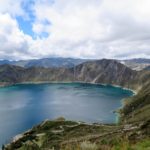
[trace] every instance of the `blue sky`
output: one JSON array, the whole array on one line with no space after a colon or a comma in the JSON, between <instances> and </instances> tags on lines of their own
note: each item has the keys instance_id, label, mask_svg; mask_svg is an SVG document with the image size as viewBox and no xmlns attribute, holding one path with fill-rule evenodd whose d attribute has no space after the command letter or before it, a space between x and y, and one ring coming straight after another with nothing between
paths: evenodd
<instances>
[{"instance_id":1,"label":"blue sky","mask_svg":"<svg viewBox=\"0 0 150 150\"><path fill-rule=\"evenodd\" d=\"M19 25L19 27L22 31L23 29L23 32L26 34L32 35L30 36L34 37L34 32L32 30L32 25L35 19L33 12L30 6L34 5L34 2L31 0L32 1L28 1L27 3L22 2L21 6L23 10L27 13L28 17L27 18L20 16L16 16L16 19Z\"/></svg>"},{"instance_id":2,"label":"blue sky","mask_svg":"<svg viewBox=\"0 0 150 150\"><path fill-rule=\"evenodd\" d=\"M21 17L16 17L16 19L19 25L20 30L21 30L26 34L31 35L34 39L34 35L35 36L33 31L32 30L32 22L33 24L32 20L26 20ZM34 19L34 18L33 17L33 19Z\"/></svg>"},{"instance_id":3,"label":"blue sky","mask_svg":"<svg viewBox=\"0 0 150 150\"><path fill-rule=\"evenodd\" d=\"M115 58L119 59L132 58L137 58L141 57L150 58L150 8L149 10L150 1L146 0L91 0L73 0L71 1L65 0L0 0L0 42L1 46L0 53L0 59L12 59L10 60L27 59L40 58L57 56L62 57L98 58L96 59L105 58Z\"/></svg>"},{"instance_id":4,"label":"blue sky","mask_svg":"<svg viewBox=\"0 0 150 150\"><path fill-rule=\"evenodd\" d=\"M25 17L20 16L16 16L16 19L18 23L20 30L22 30L24 33L29 35L32 36L33 39L36 39L36 36L39 36L40 38L44 38L48 37L49 34L47 32L43 32L39 35L36 35L32 29L32 26L34 22L36 19L35 15L34 17L34 11L33 13L32 7L33 7L35 3L34 4L34 0L29 0L25 2L23 1L21 5L22 8L25 12L27 16ZM50 25L50 24L46 19L44 23L46 25Z\"/></svg>"}]
</instances>

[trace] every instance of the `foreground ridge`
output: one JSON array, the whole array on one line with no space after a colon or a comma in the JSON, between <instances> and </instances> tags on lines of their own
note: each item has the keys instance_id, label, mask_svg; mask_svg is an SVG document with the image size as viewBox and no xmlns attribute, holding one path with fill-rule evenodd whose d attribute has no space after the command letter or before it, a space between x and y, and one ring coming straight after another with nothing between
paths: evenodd
<instances>
[{"instance_id":1,"label":"foreground ridge","mask_svg":"<svg viewBox=\"0 0 150 150\"><path fill-rule=\"evenodd\" d=\"M120 147L120 150L125 143L127 147L131 147L136 150L138 142L139 143L141 143L148 140L150 131L149 130L150 124L150 120L149 120L134 124L117 125L95 124L91 124L91 125L84 123L80 123L72 121L62 120L57 119L59 120L48 121L48 120L41 124L32 128L31 130L23 134L18 139L14 139L13 142L5 146L4 150L14 150L12 149L19 150L28 150L40 149L38 150L53 149L60 150L60 149L64 150L71 149L82 149L82 144L86 141L88 146L89 142L92 146L93 143L96 147L96 149L112 149L116 147Z\"/></svg>"}]
</instances>

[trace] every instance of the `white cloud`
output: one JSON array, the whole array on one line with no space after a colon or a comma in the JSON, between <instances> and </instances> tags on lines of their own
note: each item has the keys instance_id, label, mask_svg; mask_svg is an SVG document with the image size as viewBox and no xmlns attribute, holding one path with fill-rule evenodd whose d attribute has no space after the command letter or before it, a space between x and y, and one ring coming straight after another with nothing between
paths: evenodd
<instances>
[{"instance_id":1,"label":"white cloud","mask_svg":"<svg viewBox=\"0 0 150 150\"><path fill-rule=\"evenodd\" d=\"M96 58L116 58L139 57L150 57L150 8L149 10L150 0L91 0L70 0L72 1L64 0L34 0L35 4L30 6L35 16L35 20L33 23L33 30L37 36L37 38L33 40L30 36L20 31L14 16L28 16L30 12L26 12L22 8L22 4L26 0L2 0L0 3L0 23L4 24L4 28L0 26L0 42L3 46L0 51L1 55L8 57L8 49L11 51L15 58L29 58L30 56L36 58L52 56L73 57ZM47 37L42 37L41 35L46 32L49 36ZM27 0L26 4L31 1ZM10 44L12 48L9 49ZM11 6L15 6L12 9ZM5 20L1 18L7 18ZM12 32L8 31L12 29ZM7 41L4 45L4 41Z\"/></svg>"},{"instance_id":2,"label":"white cloud","mask_svg":"<svg viewBox=\"0 0 150 150\"><path fill-rule=\"evenodd\" d=\"M18 16L25 14L23 13L25 13L23 9L21 7L21 2L22 4L23 0L0 0L0 13L8 13L13 16L19 15Z\"/></svg>"},{"instance_id":3,"label":"white cloud","mask_svg":"<svg viewBox=\"0 0 150 150\"><path fill-rule=\"evenodd\" d=\"M26 35L21 31L20 31L17 23L15 19L14 19L8 14L0 14L0 46L1 44L0 51L0 56L4 59L13 59L24 58L29 57L26 55L29 55L29 47L30 47L29 43L32 43L32 38L30 36Z\"/></svg>"}]
</instances>

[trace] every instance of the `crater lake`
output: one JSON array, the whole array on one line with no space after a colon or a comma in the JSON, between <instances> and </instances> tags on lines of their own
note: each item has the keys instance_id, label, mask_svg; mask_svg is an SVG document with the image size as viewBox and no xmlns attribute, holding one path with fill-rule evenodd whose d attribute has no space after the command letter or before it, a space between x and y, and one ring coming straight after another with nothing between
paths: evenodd
<instances>
[{"instance_id":1,"label":"crater lake","mask_svg":"<svg viewBox=\"0 0 150 150\"><path fill-rule=\"evenodd\" d=\"M118 87L99 85L79 83L48 83L46 84L20 84L8 87L0 88L0 146L10 141L12 137L27 130L41 122L46 119L54 119L58 117L62 116L69 120L82 121L92 123L96 122L101 123L116 123L117 115L112 112L122 106L122 100L134 94L132 91L123 89Z\"/></svg>"}]
</instances>

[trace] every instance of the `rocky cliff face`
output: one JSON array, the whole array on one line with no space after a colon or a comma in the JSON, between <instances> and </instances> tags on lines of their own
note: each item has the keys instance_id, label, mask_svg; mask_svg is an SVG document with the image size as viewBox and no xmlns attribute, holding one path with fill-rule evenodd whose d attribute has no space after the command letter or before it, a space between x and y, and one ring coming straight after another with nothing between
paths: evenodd
<instances>
[{"instance_id":1,"label":"rocky cliff face","mask_svg":"<svg viewBox=\"0 0 150 150\"><path fill-rule=\"evenodd\" d=\"M92 62L87 62L80 65L75 68L76 80L79 81L90 82L95 83L112 84L121 86L129 88L130 86L130 82L136 77L137 73L138 72L134 71L120 63L115 60L111 60L103 59L104 60L100 60Z\"/></svg>"},{"instance_id":2,"label":"rocky cliff face","mask_svg":"<svg viewBox=\"0 0 150 150\"><path fill-rule=\"evenodd\" d=\"M55 81L72 81L73 79L73 74L72 70L67 69L63 68L50 68L36 67L26 68L28 69L21 67L9 65L3 65L1 66L0 67L0 82L14 83L31 82L42 82L48 81L46 82Z\"/></svg>"},{"instance_id":3,"label":"rocky cliff face","mask_svg":"<svg viewBox=\"0 0 150 150\"><path fill-rule=\"evenodd\" d=\"M2 85L2 82L9 83L7 84L12 83L17 83L22 81L22 76L25 72L25 69L21 67L10 65L1 65L0 68L0 81Z\"/></svg>"}]
</instances>

